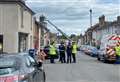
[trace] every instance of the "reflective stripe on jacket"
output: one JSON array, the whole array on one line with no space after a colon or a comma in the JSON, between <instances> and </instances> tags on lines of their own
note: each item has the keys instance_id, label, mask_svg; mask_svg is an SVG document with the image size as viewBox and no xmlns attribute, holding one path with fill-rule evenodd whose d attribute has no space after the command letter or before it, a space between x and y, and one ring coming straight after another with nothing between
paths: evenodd
<instances>
[{"instance_id":1,"label":"reflective stripe on jacket","mask_svg":"<svg viewBox=\"0 0 120 82\"><path fill-rule=\"evenodd\" d=\"M77 51L77 45L75 43L72 47L72 53L75 53L76 55Z\"/></svg>"},{"instance_id":2,"label":"reflective stripe on jacket","mask_svg":"<svg viewBox=\"0 0 120 82\"><path fill-rule=\"evenodd\" d=\"M49 54L52 55L56 55L56 48L52 45L50 45L50 49Z\"/></svg>"},{"instance_id":3,"label":"reflective stripe on jacket","mask_svg":"<svg viewBox=\"0 0 120 82\"><path fill-rule=\"evenodd\" d=\"M115 47L116 55L120 56L120 46L117 46Z\"/></svg>"}]
</instances>

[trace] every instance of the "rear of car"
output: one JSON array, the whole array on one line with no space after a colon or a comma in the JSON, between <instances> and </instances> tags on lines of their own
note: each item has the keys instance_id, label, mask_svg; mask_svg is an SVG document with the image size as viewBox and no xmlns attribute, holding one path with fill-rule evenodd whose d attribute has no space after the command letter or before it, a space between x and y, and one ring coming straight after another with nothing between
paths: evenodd
<instances>
[{"instance_id":1,"label":"rear of car","mask_svg":"<svg viewBox=\"0 0 120 82\"><path fill-rule=\"evenodd\" d=\"M19 82L17 81L22 82L28 82L26 81L25 80L25 75L23 74L24 75L20 74L19 67L20 69L19 65L21 65L16 61L17 60L12 57L3 57L1 58L0 59L0 82Z\"/></svg>"},{"instance_id":2,"label":"rear of car","mask_svg":"<svg viewBox=\"0 0 120 82\"><path fill-rule=\"evenodd\" d=\"M10 55L1 57L0 60L0 82L45 82L45 74L43 70L42 65L41 68L40 66L38 70L37 65L34 59L26 53L19 53L21 54Z\"/></svg>"}]
</instances>

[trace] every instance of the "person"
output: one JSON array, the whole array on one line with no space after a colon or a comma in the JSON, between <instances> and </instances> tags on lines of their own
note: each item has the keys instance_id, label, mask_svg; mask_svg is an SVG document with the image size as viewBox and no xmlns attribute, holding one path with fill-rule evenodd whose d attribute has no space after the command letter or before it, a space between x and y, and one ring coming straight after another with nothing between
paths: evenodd
<instances>
[{"instance_id":1,"label":"person","mask_svg":"<svg viewBox=\"0 0 120 82\"><path fill-rule=\"evenodd\" d=\"M35 59L36 53L36 49L29 49L29 55L34 59Z\"/></svg>"},{"instance_id":2,"label":"person","mask_svg":"<svg viewBox=\"0 0 120 82\"><path fill-rule=\"evenodd\" d=\"M71 61L72 49L71 43L69 42L67 46L66 53L67 51L67 63L71 63Z\"/></svg>"},{"instance_id":3,"label":"person","mask_svg":"<svg viewBox=\"0 0 120 82\"><path fill-rule=\"evenodd\" d=\"M72 42L72 53L73 63L76 63L76 56L77 50L77 46L75 42Z\"/></svg>"},{"instance_id":4,"label":"person","mask_svg":"<svg viewBox=\"0 0 120 82\"><path fill-rule=\"evenodd\" d=\"M41 67L43 63L43 62L45 59L46 54L44 53L43 49L40 49L40 51L38 51L36 59L37 65L39 67Z\"/></svg>"},{"instance_id":5,"label":"person","mask_svg":"<svg viewBox=\"0 0 120 82\"><path fill-rule=\"evenodd\" d=\"M56 51L57 51L56 48L54 44L54 42L52 42L49 48L50 61L50 63L55 63L55 61L54 60L57 54Z\"/></svg>"},{"instance_id":6,"label":"person","mask_svg":"<svg viewBox=\"0 0 120 82\"><path fill-rule=\"evenodd\" d=\"M64 42L61 42L60 46L59 44L59 48L60 60L61 63L66 63L65 50Z\"/></svg>"},{"instance_id":7,"label":"person","mask_svg":"<svg viewBox=\"0 0 120 82\"><path fill-rule=\"evenodd\" d=\"M44 48L44 53L46 54L45 59L49 59L49 44L47 44Z\"/></svg>"},{"instance_id":8,"label":"person","mask_svg":"<svg viewBox=\"0 0 120 82\"><path fill-rule=\"evenodd\" d=\"M120 63L120 45L118 43L115 48L116 56L116 62Z\"/></svg>"},{"instance_id":9,"label":"person","mask_svg":"<svg viewBox=\"0 0 120 82\"><path fill-rule=\"evenodd\" d=\"M46 56L45 51L44 53L43 49L40 49L40 52L38 52L38 60L40 60L44 61Z\"/></svg>"}]
</instances>

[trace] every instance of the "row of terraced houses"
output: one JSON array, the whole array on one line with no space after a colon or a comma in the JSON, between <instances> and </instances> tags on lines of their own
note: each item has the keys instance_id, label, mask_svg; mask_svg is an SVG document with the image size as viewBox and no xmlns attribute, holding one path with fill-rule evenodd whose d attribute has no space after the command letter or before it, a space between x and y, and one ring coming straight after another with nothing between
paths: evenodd
<instances>
[{"instance_id":1,"label":"row of terraced houses","mask_svg":"<svg viewBox=\"0 0 120 82\"><path fill-rule=\"evenodd\" d=\"M102 36L104 36L110 34L116 34L120 35L120 16L117 16L116 20L111 22L110 21L106 21L105 18L105 17L103 14L100 18L99 16L99 22L91 27L92 28L87 29L87 30L84 35L81 35L80 39L80 43L81 45L84 44L95 46L99 46L101 42Z\"/></svg>"},{"instance_id":2,"label":"row of terraced houses","mask_svg":"<svg viewBox=\"0 0 120 82\"><path fill-rule=\"evenodd\" d=\"M39 50L40 48L40 46L42 46L46 45L49 41L49 29L47 29L47 23L43 21L36 21L35 16L34 18L35 13L27 6L23 0L0 0L0 51L2 52L13 53L22 52L27 50L31 48L35 48Z\"/></svg>"}]
</instances>

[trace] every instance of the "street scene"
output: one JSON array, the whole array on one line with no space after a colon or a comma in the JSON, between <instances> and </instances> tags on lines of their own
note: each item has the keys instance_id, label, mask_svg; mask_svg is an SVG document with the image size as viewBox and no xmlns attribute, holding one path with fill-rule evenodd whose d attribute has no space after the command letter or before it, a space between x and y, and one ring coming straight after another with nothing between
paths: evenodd
<instances>
[{"instance_id":1,"label":"street scene","mask_svg":"<svg viewBox=\"0 0 120 82\"><path fill-rule=\"evenodd\" d=\"M120 0L59 0L61 1L55 0L0 0L0 82L120 82Z\"/></svg>"},{"instance_id":2,"label":"street scene","mask_svg":"<svg viewBox=\"0 0 120 82\"><path fill-rule=\"evenodd\" d=\"M45 67L46 75L47 75L46 80L48 82L119 82L120 80L120 66L111 64L105 64L98 61L97 60L96 58L93 58L81 52L78 52L77 57L77 63L75 64L61 64L57 61L55 62L58 62L54 65L55 64L51 64L48 62L44 62L47 63L44 67Z\"/></svg>"}]
</instances>

